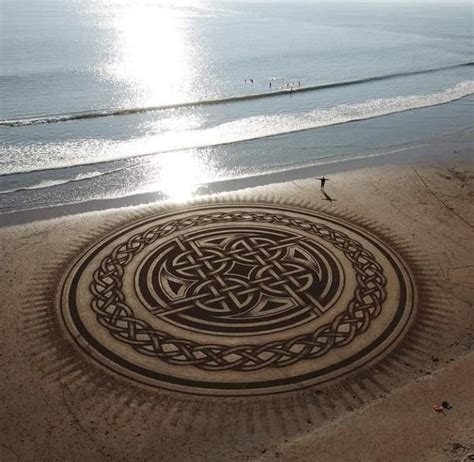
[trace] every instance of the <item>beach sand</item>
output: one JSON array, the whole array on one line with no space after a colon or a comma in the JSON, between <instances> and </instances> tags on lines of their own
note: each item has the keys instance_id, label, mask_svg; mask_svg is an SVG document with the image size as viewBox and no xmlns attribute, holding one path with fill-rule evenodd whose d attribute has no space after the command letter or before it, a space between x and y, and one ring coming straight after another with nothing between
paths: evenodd
<instances>
[{"instance_id":1,"label":"beach sand","mask_svg":"<svg viewBox=\"0 0 474 462\"><path fill-rule=\"evenodd\" d=\"M334 201L325 201L314 178L246 189L198 200L202 203L225 204L235 202L290 204L341 217L373 232L399 254L412 270L418 294L418 314L402 342L384 358L329 386L259 397L208 397L162 391L140 385L101 367L74 345L63 326L58 307L60 286L65 273L77 257L95 241L132 221L165 210L183 209L187 204L159 204L98 211L0 228L1 261L0 266L1 316L0 461L31 460L180 460L278 460L289 461L466 460L474 450L474 396L471 385L474 381L474 259L474 170L472 162L424 163L362 169L331 175L325 191ZM446 400L454 407L447 412L435 412L432 407Z\"/></svg>"}]
</instances>

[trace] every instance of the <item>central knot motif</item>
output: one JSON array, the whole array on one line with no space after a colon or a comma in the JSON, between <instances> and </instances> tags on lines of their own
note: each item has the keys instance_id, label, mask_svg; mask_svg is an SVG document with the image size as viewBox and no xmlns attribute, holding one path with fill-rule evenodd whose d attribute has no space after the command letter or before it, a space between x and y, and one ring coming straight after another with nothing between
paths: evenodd
<instances>
[{"instance_id":1,"label":"central knot motif","mask_svg":"<svg viewBox=\"0 0 474 462\"><path fill-rule=\"evenodd\" d=\"M255 334L284 329L307 322L321 315L332 305L340 290L342 275L334 257L314 240L304 239L300 234L258 226L239 230L234 227L214 229L182 234L158 247L143 261L137 273L136 285L138 294L152 314L166 321L187 329L224 335Z\"/></svg>"}]
</instances>

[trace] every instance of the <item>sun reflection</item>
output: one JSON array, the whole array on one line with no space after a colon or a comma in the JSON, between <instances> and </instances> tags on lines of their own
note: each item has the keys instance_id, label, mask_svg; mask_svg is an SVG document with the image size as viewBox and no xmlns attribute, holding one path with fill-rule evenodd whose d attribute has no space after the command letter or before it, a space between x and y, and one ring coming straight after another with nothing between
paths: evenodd
<instances>
[{"instance_id":1,"label":"sun reflection","mask_svg":"<svg viewBox=\"0 0 474 462\"><path fill-rule=\"evenodd\" d=\"M115 59L111 70L115 77L126 82L131 86L132 93L146 104L162 104L186 100L193 85L193 78L198 73L199 59L199 44L192 38L186 8L181 8L171 2L131 2L127 4L120 3L119 8L114 9L115 13L114 23L116 32Z\"/></svg>"},{"instance_id":2,"label":"sun reflection","mask_svg":"<svg viewBox=\"0 0 474 462\"><path fill-rule=\"evenodd\" d=\"M159 173L159 179L151 184L150 190L158 190L164 192L169 199L173 201L183 202L192 199L193 196L199 184L206 183L212 179L212 168L201 160L195 156L194 152L179 152L166 155L160 160Z\"/></svg>"}]
</instances>

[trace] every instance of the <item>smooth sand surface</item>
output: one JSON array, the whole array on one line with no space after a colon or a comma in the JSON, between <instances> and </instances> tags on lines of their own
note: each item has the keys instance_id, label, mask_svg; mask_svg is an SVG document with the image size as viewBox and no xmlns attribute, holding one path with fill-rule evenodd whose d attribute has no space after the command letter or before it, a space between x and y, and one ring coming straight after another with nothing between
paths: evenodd
<instances>
[{"instance_id":1,"label":"smooth sand surface","mask_svg":"<svg viewBox=\"0 0 474 462\"><path fill-rule=\"evenodd\" d=\"M33 460L157 460L202 460L367 461L371 460L436 461L466 460L474 450L474 396L471 385L474 381L474 304L474 172L473 163L460 162L452 165L409 165L372 168L331 175L325 191L334 201L325 201L315 180L301 180L249 189L215 197L211 201L250 201L293 204L333 214L367 227L401 254L413 271L420 296L420 313L401 345L381 362L344 381L319 389L259 398L207 398L158 391L134 383L98 366L73 345L61 322L57 301L62 277L82 250L117 228L133 220L163 210L163 205L106 210L0 229L1 260L0 361L0 461ZM434 412L433 405L448 400L454 408L446 413Z\"/></svg>"}]
</instances>

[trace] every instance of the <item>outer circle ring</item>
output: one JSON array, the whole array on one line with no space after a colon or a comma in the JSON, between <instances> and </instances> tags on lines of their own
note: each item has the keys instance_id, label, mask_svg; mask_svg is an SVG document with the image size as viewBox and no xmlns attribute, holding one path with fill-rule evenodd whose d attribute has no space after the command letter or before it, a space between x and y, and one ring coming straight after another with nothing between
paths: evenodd
<instances>
[{"instance_id":1,"label":"outer circle ring","mask_svg":"<svg viewBox=\"0 0 474 462\"><path fill-rule=\"evenodd\" d=\"M127 360L97 341L84 325L78 312L75 300L77 285L84 269L97 253L135 228L142 227L148 224L152 227L153 222L158 218L163 219L163 215L146 219L133 224L104 239L95 245L79 259L65 278L61 295L62 316L67 327L79 345L98 361L116 372L144 383L162 388L200 394L239 395L276 393L323 383L334 379L381 356L394 347L412 320L416 304L416 293L410 272L404 263L391 249L370 233L342 220L317 213L291 207L291 211L300 213L310 220L315 217L357 233L384 254L397 274L400 285L400 299L392 321L385 331L372 342L344 361L294 377L288 377L257 382L242 382L238 383L222 382L210 382L174 377L144 368ZM227 209L248 207L270 211L281 215L286 209L269 205L225 205L218 206L201 206L197 208L216 213L223 207ZM387 346L383 344L396 328L398 333ZM313 359L319 356L314 355L304 359ZM246 368L240 368L241 372L245 373ZM402 318L404 326L399 325ZM381 304L385 300L381 297ZM101 324L106 327L102 319ZM121 302L125 302L124 296Z\"/></svg>"}]
</instances>

